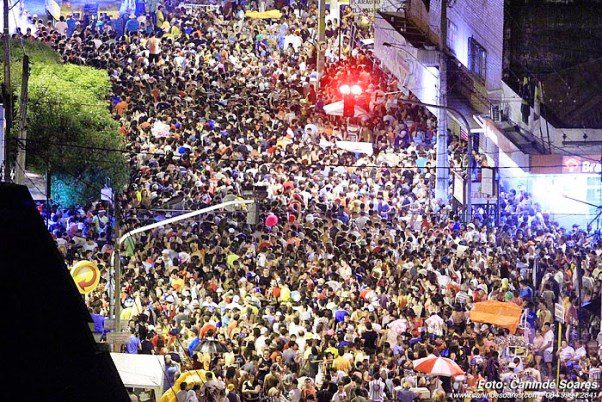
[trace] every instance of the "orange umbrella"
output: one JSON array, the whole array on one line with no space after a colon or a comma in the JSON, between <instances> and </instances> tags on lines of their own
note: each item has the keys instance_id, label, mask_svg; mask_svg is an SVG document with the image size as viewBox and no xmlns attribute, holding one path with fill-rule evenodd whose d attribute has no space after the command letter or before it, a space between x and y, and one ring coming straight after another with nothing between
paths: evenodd
<instances>
[{"instance_id":1,"label":"orange umbrella","mask_svg":"<svg viewBox=\"0 0 602 402\"><path fill-rule=\"evenodd\" d=\"M453 360L439 356L439 357L432 354L424 358L413 361L413 366L416 371L431 375L437 375L450 377L464 374L463 370Z\"/></svg>"}]
</instances>

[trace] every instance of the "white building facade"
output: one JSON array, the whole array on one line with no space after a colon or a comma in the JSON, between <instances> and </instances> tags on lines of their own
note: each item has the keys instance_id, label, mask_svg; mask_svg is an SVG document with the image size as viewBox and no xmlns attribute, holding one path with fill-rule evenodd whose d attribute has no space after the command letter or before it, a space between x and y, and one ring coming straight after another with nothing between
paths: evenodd
<instances>
[{"instance_id":1,"label":"white building facade","mask_svg":"<svg viewBox=\"0 0 602 402\"><path fill-rule=\"evenodd\" d=\"M529 118L525 119L522 96L504 81L505 36L509 28L505 24L505 0L448 0L446 24L447 28L448 80L448 104L462 111L470 121L472 133L478 135L479 151L487 157L490 166L498 167L500 183L504 188L523 189L531 193L544 209L556 211L554 218L565 224L573 220L585 225L597 209L565 198L565 193L571 188L577 199L597 205L602 203L602 194L600 157L602 148L602 128L569 128L556 125L542 117L535 118L540 106L536 104L529 108ZM436 103L438 92L438 73L436 52L431 45L439 42L442 0L431 0L428 11L423 0L406 1L405 16L392 16L383 12L375 18L375 54L381 61L399 80L400 86L412 92L423 102ZM423 33L424 40L418 39L414 31L415 26ZM452 131L458 132L461 126L450 124ZM574 145L586 137L586 144ZM545 103L545 90L541 100Z\"/></svg>"}]
</instances>

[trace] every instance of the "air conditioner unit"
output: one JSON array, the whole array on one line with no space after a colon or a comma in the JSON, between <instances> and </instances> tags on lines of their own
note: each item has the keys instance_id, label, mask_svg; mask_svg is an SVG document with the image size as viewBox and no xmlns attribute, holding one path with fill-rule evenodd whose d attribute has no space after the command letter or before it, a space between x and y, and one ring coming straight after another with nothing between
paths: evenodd
<instances>
[{"instance_id":1,"label":"air conditioner unit","mask_svg":"<svg viewBox=\"0 0 602 402\"><path fill-rule=\"evenodd\" d=\"M495 122L502 122L502 115L501 106L498 104L492 104L490 107L490 118Z\"/></svg>"}]
</instances>

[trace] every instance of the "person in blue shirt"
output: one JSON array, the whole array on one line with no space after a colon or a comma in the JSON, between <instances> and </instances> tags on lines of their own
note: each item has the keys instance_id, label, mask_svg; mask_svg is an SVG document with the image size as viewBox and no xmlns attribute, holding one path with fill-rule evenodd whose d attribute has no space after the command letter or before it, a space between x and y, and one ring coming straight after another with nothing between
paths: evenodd
<instances>
[{"instance_id":1,"label":"person in blue shirt","mask_svg":"<svg viewBox=\"0 0 602 402\"><path fill-rule=\"evenodd\" d=\"M196 335L195 338L189 343L188 348L188 353L190 357L192 357L194 353L195 349L200 342L200 339L198 335L198 331L195 327L194 329L193 327L192 332Z\"/></svg>"},{"instance_id":2,"label":"person in blue shirt","mask_svg":"<svg viewBox=\"0 0 602 402\"><path fill-rule=\"evenodd\" d=\"M334 315L336 323L344 321L345 317L345 316L349 315L349 312L346 310L341 308L341 309L336 310Z\"/></svg>"},{"instance_id":3,"label":"person in blue shirt","mask_svg":"<svg viewBox=\"0 0 602 402\"><path fill-rule=\"evenodd\" d=\"M74 16L70 15L69 16L66 21L67 25L67 37L70 38L71 38L73 34L76 29L77 21L72 17Z\"/></svg>"},{"instance_id":4,"label":"person in blue shirt","mask_svg":"<svg viewBox=\"0 0 602 402\"><path fill-rule=\"evenodd\" d=\"M128 34L138 31L140 25L134 14L131 14L125 25L125 33Z\"/></svg>"},{"instance_id":5,"label":"person in blue shirt","mask_svg":"<svg viewBox=\"0 0 602 402\"><path fill-rule=\"evenodd\" d=\"M120 17L120 18L115 19L113 22L113 28L114 28L116 32L118 37L122 37L124 33L124 19Z\"/></svg>"},{"instance_id":6,"label":"person in blue shirt","mask_svg":"<svg viewBox=\"0 0 602 402\"><path fill-rule=\"evenodd\" d=\"M101 313L101 312L99 307L95 307L93 312L91 314L92 319L94 323L94 328L93 332L96 333L100 334L104 334L105 332L104 326L105 322L105 317L99 313Z\"/></svg>"},{"instance_id":7,"label":"person in blue shirt","mask_svg":"<svg viewBox=\"0 0 602 402\"><path fill-rule=\"evenodd\" d=\"M534 338L535 337L535 333L537 326L537 322L538 318L536 313L533 307L533 303L528 301L527 306L525 313L526 319L530 330L529 334L529 338L532 342Z\"/></svg>"},{"instance_id":8,"label":"person in blue shirt","mask_svg":"<svg viewBox=\"0 0 602 402\"><path fill-rule=\"evenodd\" d=\"M169 354L166 354L164 358L165 360L165 370L164 368L165 375L164 388L164 392L166 391L174 385L176 379L176 375L179 370L178 364L174 362Z\"/></svg>"},{"instance_id":9,"label":"person in blue shirt","mask_svg":"<svg viewBox=\"0 0 602 402\"><path fill-rule=\"evenodd\" d=\"M530 301L532 299L533 295L533 291L529 285L528 280L524 280L520 282L519 297L526 301Z\"/></svg>"},{"instance_id":10,"label":"person in blue shirt","mask_svg":"<svg viewBox=\"0 0 602 402\"><path fill-rule=\"evenodd\" d=\"M348 224L348 223L350 219L349 215L346 213L343 206L342 205L339 209L337 216L337 219L343 223L344 224Z\"/></svg>"},{"instance_id":11,"label":"person in blue shirt","mask_svg":"<svg viewBox=\"0 0 602 402\"><path fill-rule=\"evenodd\" d=\"M138 16L146 14L146 4L144 0L136 0L135 5L135 15Z\"/></svg>"},{"instance_id":12,"label":"person in blue shirt","mask_svg":"<svg viewBox=\"0 0 602 402\"><path fill-rule=\"evenodd\" d=\"M126 343L125 345L126 353L131 354L138 354L141 349L141 342L139 338L137 336L134 329L131 329L131 333L130 337Z\"/></svg>"}]
</instances>

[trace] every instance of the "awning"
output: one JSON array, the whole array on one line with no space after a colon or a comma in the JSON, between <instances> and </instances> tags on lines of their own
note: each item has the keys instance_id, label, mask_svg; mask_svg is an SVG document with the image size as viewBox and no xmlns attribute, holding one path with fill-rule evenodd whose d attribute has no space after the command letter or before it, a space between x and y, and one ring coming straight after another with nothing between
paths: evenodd
<instances>
[{"instance_id":1,"label":"awning","mask_svg":"<svg viewBox=\"0 0 602 402\"><path fill-rule=\"evenodd\" d=\"M155 394L155 400L159 400L163 392L164 370L165 365L163 356L135 354L115 353L111 353L111 357L118 371L123 384L127 387L143 389L152 389Z\"/></svg>"},{"instance_id":2,"label":"awning","mask_svg":"<svg viewBox=\"0 0 602 402\"><path fill-rule=\"evenodd\" d=\"M514 303L508 302L503 302L492 300L488 300L489 301L475 303L475 305L469 314L471 321L479 323L483 323L495 325L499 327L508 329L513 334L515 333L519 324L522 313L522 308Z\"/></svg>"}]
</instances>

